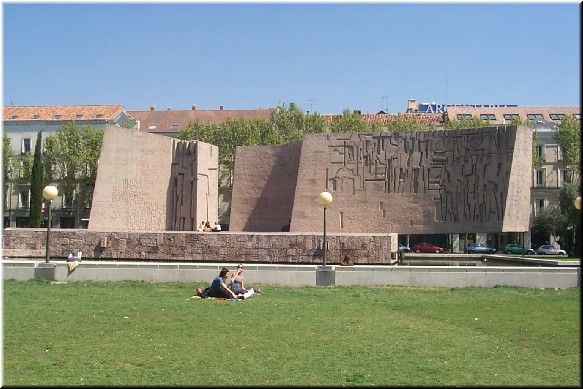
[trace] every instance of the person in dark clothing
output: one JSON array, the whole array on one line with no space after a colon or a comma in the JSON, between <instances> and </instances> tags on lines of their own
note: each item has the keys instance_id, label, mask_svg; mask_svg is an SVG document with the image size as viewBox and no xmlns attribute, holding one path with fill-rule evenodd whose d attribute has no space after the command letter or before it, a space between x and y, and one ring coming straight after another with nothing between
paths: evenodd
<instances>
[{"instance_id":1,"label":"person in dark clothing","mask_svg":"<svg viewBox=\"0 0 583 389\"><path fill-rule=\"evenodd\" d=\"M203 290L199 288L197 290L197 295L204 298L209 297L221 298L232 299L237 299L237 294L227 287L227 282L230 278L230 273L227 268L223 268L220 272L219 276L214 279L209 287Z\"/></svg>"}]
</instances>

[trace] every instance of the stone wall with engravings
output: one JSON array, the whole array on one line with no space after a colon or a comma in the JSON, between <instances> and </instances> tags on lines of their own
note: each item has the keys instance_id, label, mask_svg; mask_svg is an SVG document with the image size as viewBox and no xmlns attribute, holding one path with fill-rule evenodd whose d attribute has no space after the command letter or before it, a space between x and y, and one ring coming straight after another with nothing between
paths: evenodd
<instances>
[{"instance_id":1,"label":"stone wall with engravings","mask_svg":"<svg viewBox=\"0 0 583 389\"><path fill-rule=\"evenodd\" d=\"M532 131L525 127L501 126L463 130L439 130L423 132L320 134L310 134L303 139L291 223L291 231L316 231L322 228L322 210L317 200L319 192L327 190L333 195L333 202L328 208L328 230L340 233L376 232L421 234L477 232L501 232L506 228L527 230L528 226L532 155ZM513 219L512 223L503 222L510 214Z\"/></svg>"}]
</instances>

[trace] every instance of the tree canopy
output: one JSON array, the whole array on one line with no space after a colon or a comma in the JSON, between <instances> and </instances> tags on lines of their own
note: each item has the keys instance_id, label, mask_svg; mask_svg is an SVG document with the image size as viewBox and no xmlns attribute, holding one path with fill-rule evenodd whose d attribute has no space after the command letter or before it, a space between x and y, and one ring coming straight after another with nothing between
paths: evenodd
<instances>
[{"instance_id":1,"label":"tree canopy","mask_svg":"<svg viewBox=\"0 0 583 389\"><path fill-rule=\"evenodd\" d=\"M72 202L75 213L75 226L79 225L79 216L81 210L91 197L97 173L97 167L103 139L103 130L89 126L85 126L80 129L75 122L71 122L58 129L56 133L48 136L45 142L45 172L46 180L54 181L58 179L61 187L67 196L72 196Z\"/></svg>"},{"instance_id":2,"label":"tree canopy","mask_svg":"<svg viewBox=\"0 0 583 389\"><path fill-rule=\"evenodd\" d=\"M564 168L576 174L576 178L580 180L581 160L580 146L581 142L581 121L572 115L571 115L564 118L558 126L558 130L555 134L555 137L562 151L563 157Z\"/></svg>"}]
</instances>

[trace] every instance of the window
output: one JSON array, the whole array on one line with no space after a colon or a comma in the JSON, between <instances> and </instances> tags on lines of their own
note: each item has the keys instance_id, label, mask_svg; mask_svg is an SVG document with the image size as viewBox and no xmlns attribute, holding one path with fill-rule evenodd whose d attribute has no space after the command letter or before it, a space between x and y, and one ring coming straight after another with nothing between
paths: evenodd
<instances>
[{"instance_id":1,"label":"window","mask_svg":"<svg viewBox=\"0 0 583 389\"><path fill-rule=\"evenodd\" d=\"M564 169L566 170L563 170L563 181L568 183L572 182L573 176L573 171L568 169Z\"/></svg>"},{"instance_id":2,"label":"window","mask_svg":"<svg viewBox=\"0 0 583 389\"><path fill-rule=\"evenodd\" d=\"M536 179L535 183L537 187L544 187L546 182L546 169L541 169L536 171Z\"/></svg>"},{"instance_id":3,"label":"window","mask_svg":"<svg viewBox=\"0 0 583 389\"><path fill-rule=\"evenodd\" d=\"M34 115L32 115L32 119L37 119L41 116L36 114Z\"/></svg>"},{"instance_id":4,"label":"window","mask_svg":"<svg viewBox=\"0 0 583 389\"><path fill-rule=\"evenodd\" d=\"M31 152L31 139L29 138L24 138L23 140L22 138L21 153L22 154L27 154Z\"/></svg>"},{"instance_id":5,"label":"window","mask_svg":"<svg viewBox=\"0 0 583 389\"><path fill-rule=\"evenodd\" d=\"M97 114L96 113L95 118L103 118L103 114Z\"/></svg>"},{"instance_id":6,"label":"window","mask_svg":"<svg viewBox=\"0 0 583 389\"><path fill-rule=\"evenodd\" d=\"M545 199L535 199L534 202L534 210L535 216L537 215L537 211L539 211L545 208Z\"/></svg>"},{"instance_id":7,"label":"window","mask_svg":"<svg viewBox=\"0 0 583 389\"><path fill-rule=\"evenodd\" d=\"M545 145L537 145L536 148L537 157L542 161L545 162Z\"/></svg>"},{"instance_id":8,"label":"window","mask_svg":"<svg viewBox=\"0 0 583 389\"><path fill-rule=\"evenodd\" d=\"M57 114L55 114L54 116L53 114L53 119L61 119L61 115Z\"/></svg>"},{"instance_id":9,"label":"window","mask_svg":"<svg viewBox=\"0 0 583 389\"><path fill-rule=\"evenodd\" d=\"M29 208L30 204L29 203L29 190L21 190L19 193L19 208Z\"/></svg>"},{"instance_id":10,"label":"window","mask_svg":"<svg viewBox=\"0 0 583 389\"><path fill-rule=\"evenodd\" d=\"M575 118L579 120L581 120L581 114L574 114Z\"/></svg>"},{"instance_id":11,"label":"window","mask_svg":"<svg viewBox=\"0 0 583 389\"><path fill-rule=\"evenodd\" d=\"M519 114L504 114L503 116L505 120L519 120L520 118Z\"/></svg>"},{"instance_id":12,"label":"window","mask_svg":"<svg viewBox=\"0 0 583 389\"><path fill-rule=\"evenodd\" d=\"M533 121L543 121L544 119L543 115L541 114L528 114L527 116L528 120Z\"/></svg>"},{"instance_id":13,"label":"window","mask_svg":"<svg viewBox=\"0 0 583 389\"><path fill-rule=\"evenodd\" d=\"M18 116L17 115L14 115L10 116L10 120L11 118L13 120L18 118Z\"/></svg>"},{"instance_id":14,"label":"window","mask_svg":"<svg viewBox=\"0 0 583 389\"><path fill-rule=\"evenodd\" d=\"M457 114L457 119L460 120L470 120L472 119L472 115L470 114Z\"/></svg>"},{"instance_id":15,"label":"window","mask_svg":"<svg viewBox=\"0 0 583 389\"><path fill-rule=\"evenodd\" d=\"M549 115L552 120L564 120L566 116L565 114L551 114Z\"/></svg>"},{"instance_id":16,"label":"window","mask_svg":"<svg viewBox=\"0 0 583 389\"><path fill-rule=\"evenodd\" d=\"M172 130L177 130L179 126L177 125L179 124L172 124L170 128Z\"/></svg>"},{"instance_id":17,"label":"window","mask_svg":"<svg viewBox=\"0 0 583 389\"><path fill-rule=\"evenodd\" d=\"M77 119L83 118L83 115L81 114L76 114L75 117Z\"/></svg>"},{"instance_id":18,"label":"window","mask_svg":"<svg viewBox=\"0 0 583 389\"><path fill-rule=\"evenodd\" d=\"M74 198L72 190L67 192L65 192L63 196L63 208L73 208L73 200Z\"/></svg>"},{"instance_id":19,"label":"window","mask_svg":"<svg viewBox=\"0 0 583 389\"><path fill-rule=\"evenodd\" d=\"M149 126L149 130L155 130L157 126L156 124L152 124Z\"/></svg>"},{"instance_id":20,"label":"window","mask_svg":"<svg viewBox=\"0 0 583 389\"><path fill-rule=\"evenodd\" d=\"M481 114L480 117L483 120L491 121L496 120L496 118L495 114Z\"/></svg>"},{"instance_id":21,"label":"window","mask_svg":"<svg viewBox=\"0 0 583 389\"><path fill-rule=\"evenodd\" d=\"M86 187L86 195L84 201L84 207L88 209L91 208L92 203L93 199L94 188L94 184L88 184Z\"/></svg>"}]
</instances>

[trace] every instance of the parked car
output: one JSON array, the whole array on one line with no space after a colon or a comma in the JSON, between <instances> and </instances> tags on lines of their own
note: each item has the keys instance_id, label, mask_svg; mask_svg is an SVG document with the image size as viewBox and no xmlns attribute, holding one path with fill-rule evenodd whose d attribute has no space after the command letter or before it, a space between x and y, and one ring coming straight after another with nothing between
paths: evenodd
<instances>
[{"instance_id":1,"label":"parked car","mask_svg":"<svg viewBox=\"0 0 583 389\"><path fill-rule=\"evenodd\" d=\"M541 245L537 250L537 254L542 255L564 255L566 256L567 254L565 250L559 249L551 245Z\"/></svg>"},{"instance_id":2,"label":"parked car","mask_svg":"<svg viewBox=\"0 0 583 389\"><path fill-rule=\"evenodd\" d=\"M504 248L503 252L507 254L535 254L535 250L531 248L526 248L522 245L518 244L509 244Z\"/></svg>"},{"instance_id":3,"label":"parked car","mask_svg":"<svg viewBox=\"0 0 583 389\"><path fill-rule=\"evenodd\" d=\"M466 252L471 254L474 253L485 253L492 254L496 253L496 249L481 243L468 243L466 246Z\"/></svg>"},{"instance_id":4,"label":"parked car","mask_svg":"<svg viewBox=\"0 0 583 389\"><path fill-rule=\"evenodd\" d=\"M427 242L423 242L421 243L415 244L413 247L413 251L417 253L423 252L424 253L444 253L444 249L440 247Z\"/></svg>"},{"instance_id":5,"label":"parked car","mask_svg":"<svg viewBox=\"0 0 583 389\"><path fill-rule=\"evenodd\" d=\"M402 245L404 244L399 243L399 247L398 249L399 253L404 252L406 253L411 252L411 248L407 245Z\"/></svg>"}]
</instances>

